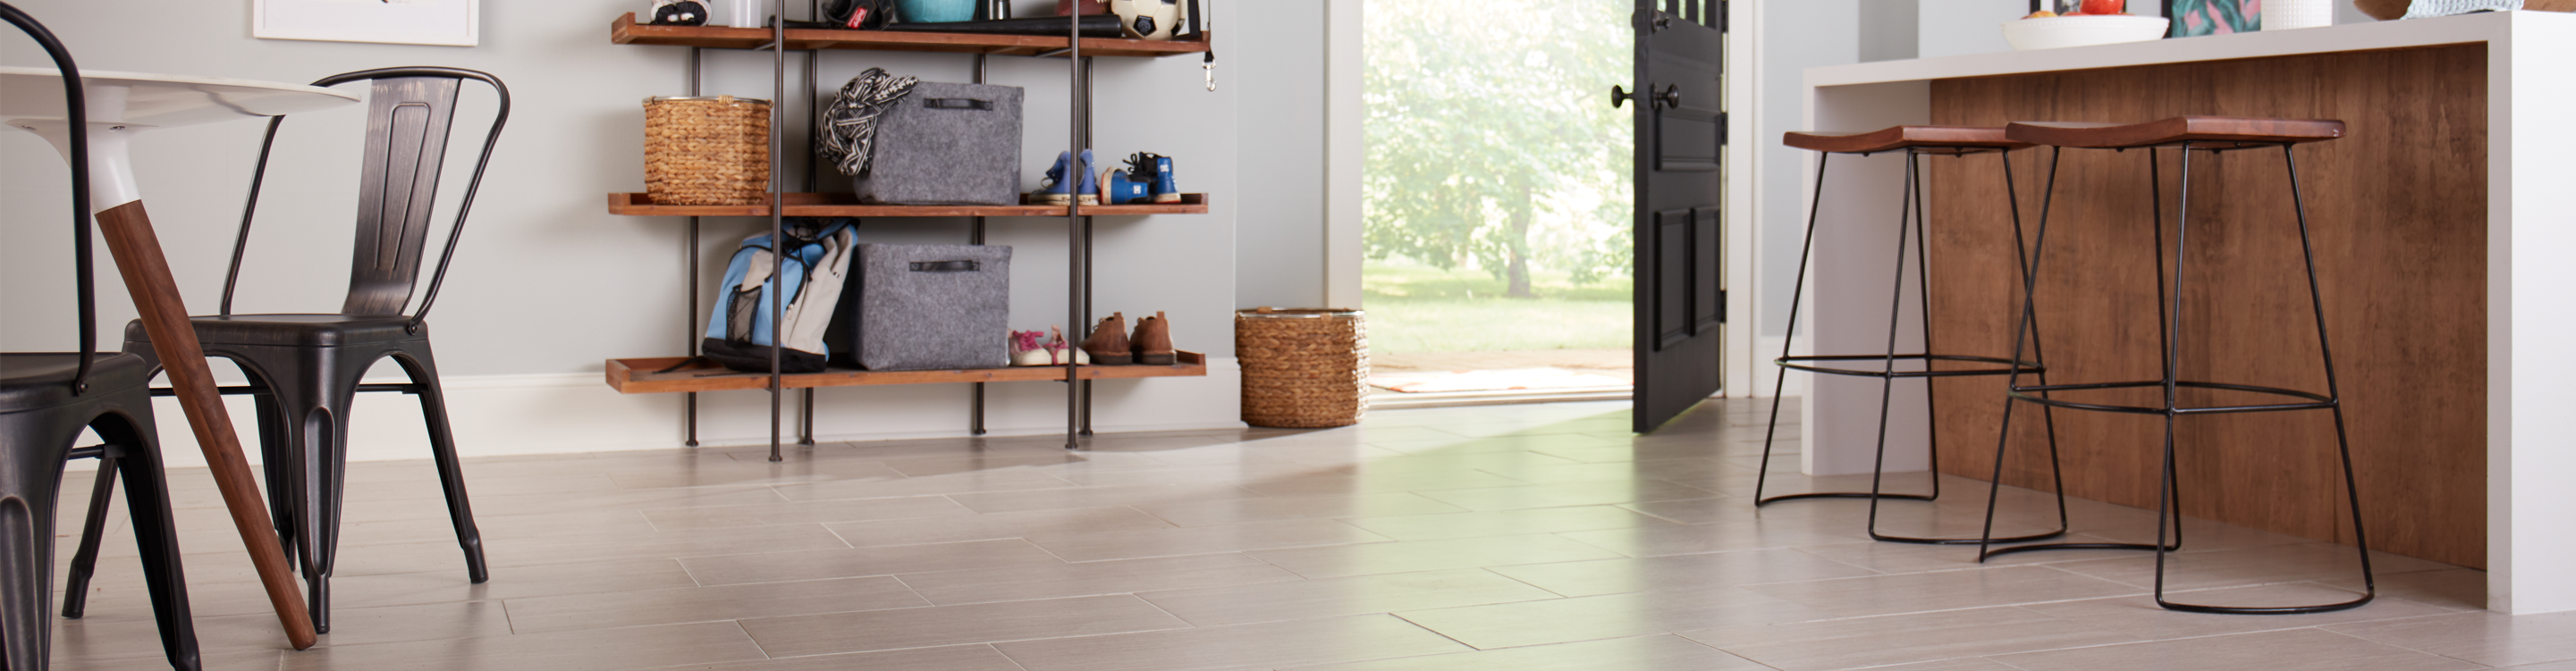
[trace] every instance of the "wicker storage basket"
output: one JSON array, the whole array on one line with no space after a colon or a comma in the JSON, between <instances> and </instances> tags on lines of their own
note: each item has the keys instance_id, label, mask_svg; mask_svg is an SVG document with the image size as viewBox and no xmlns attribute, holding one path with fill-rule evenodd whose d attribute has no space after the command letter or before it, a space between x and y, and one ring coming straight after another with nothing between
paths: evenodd
<instances>
[{"instance_id":1,"label":"wicker storage basket","mask_svg":"<svg viewBox=\"0 0 2576 671\"><path fill-rule=\"evenodd\" d=\"M655 203L681 205L752 205L764 203L770 177L769 142L771 103L762 100L722 96L714 97L657 97L644 100L646 116L645 167L648 194Z\"/></svg>"},{"instance_id":2,"label":"wicker storage basket","mask_svg":"<svg viewBox=\"0 0 2576 671\"><path fill-rule=\"evenodd\" d=\"M1276 309L1267 307L1236 312L1236 349L1242 372L1242 421L1253 426L1288 428L1323 428L1354 425L1365 415L1369 369L1365 323L1362 311L1335 309Z\"/></svg>"}]
</instances>

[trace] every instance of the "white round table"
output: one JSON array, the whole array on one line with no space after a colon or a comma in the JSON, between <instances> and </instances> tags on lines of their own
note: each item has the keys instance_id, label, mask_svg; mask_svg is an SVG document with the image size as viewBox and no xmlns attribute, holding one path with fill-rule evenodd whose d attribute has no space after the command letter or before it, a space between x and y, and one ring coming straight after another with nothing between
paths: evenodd
<instances>
[{"instance_id":1,"label":"white round table","mask_svg":"<svg viewBox=\"0 0 2576 671\"><path fill-rule=\"evenodd\" d=\"M293 647L304 650L316 641L308 610L286 562L263 499L249 469L145 210L129 154L133 138L150 129L267 117L325 109L358 102L355 94L308 86L196 76L87 71L83 75L89 143L91 208L160 359L165 367L234 522ZM67 155L68 129L60 75L52 68L0 67L0 124L39 134Z\"/></svg>"}]
</instances>

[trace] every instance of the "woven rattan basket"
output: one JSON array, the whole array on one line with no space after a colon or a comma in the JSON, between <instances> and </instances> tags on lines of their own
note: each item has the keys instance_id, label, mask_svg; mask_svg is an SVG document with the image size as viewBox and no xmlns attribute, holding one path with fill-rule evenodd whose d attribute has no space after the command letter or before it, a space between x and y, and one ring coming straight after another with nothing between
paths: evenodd
<instances>
[{"instance_id":1,"label":"woven rattan basket","mask_svg":"<svg viewBox=\"0 0 2576 671\"><path fill-rule=\"evenodd\" d=\"M1366 412L1369 368L1365 322L1361 311L1336 309L1277 309L1268 307L1236 312L1236 349L1242 372L1242 421L1253 426L1288 428L1319 428L1357 424Z\"/></svg>"},{"instance_id":2,"label":"woven rattan basket","mask_svg":"<svg viewBox=\"0 0 2576 671\"><path fill-rule=\"evenodd\" d=\"M770 103L762 100L722 96L714 97L657 97L644 100L646 117L645 164L648 196L657 204L692 205L751 205L764 203L770 175L769 149Z\"/></svg>"}]
</instances>

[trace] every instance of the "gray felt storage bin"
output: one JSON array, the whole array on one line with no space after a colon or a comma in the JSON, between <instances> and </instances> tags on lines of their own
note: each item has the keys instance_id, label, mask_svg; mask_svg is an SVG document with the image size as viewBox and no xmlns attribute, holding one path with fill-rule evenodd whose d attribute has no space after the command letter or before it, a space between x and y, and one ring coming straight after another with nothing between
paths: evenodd
<instances>
[{"instance_id":1,"label":"gray felt storage bin","mask_svg":"<svg viewBox=\"0 0 2576 671\"><path fill-rule=\"evenodd\" d=\"M917 205L964 204L1017 205L1020 180L1023 90L1018 87L972 84L921 82L879 118L870 166L855 182L855 192L862 202Z\"/></svg>"},{"instance_id":2,"label":"gray felt storage bin","mask_svg":"<svg viewBox=\"0 0 2576 671\"><path fill-rule=\"evenodd\" d=\"M845 298L857 309L843 311L838 318L853 321L855 362L868 370L909 370L1000 367L1008 364L1007 327L1011 248L1007 246L860 244ZM843 350L840 344L833 345L836 354Z\"/></svg>"}]
</instances>

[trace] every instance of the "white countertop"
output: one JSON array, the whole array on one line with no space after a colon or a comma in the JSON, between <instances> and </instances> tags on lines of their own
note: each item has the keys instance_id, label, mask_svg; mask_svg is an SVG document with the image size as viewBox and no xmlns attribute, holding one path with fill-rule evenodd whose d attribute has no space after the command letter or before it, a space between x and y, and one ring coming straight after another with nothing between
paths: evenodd
<instances>
[{"instance_id":1,"label":"white countertop","mask_svg":"<svg viewBox=\"0 0 2576 671\"><path fill-rule=\"evenodd\" d=\"M1876 62L1806 69L1804 82L1812 87L1898 82L2160 64L2400 48L2497 41L2520 31L2542 31L2576 41L2576 13L2519 11L2290 30L2170 39L2108 45Z\"/></svg>"}]
</instances>

